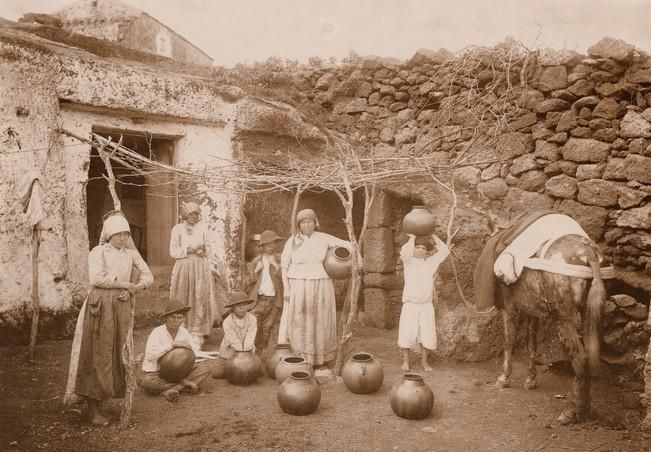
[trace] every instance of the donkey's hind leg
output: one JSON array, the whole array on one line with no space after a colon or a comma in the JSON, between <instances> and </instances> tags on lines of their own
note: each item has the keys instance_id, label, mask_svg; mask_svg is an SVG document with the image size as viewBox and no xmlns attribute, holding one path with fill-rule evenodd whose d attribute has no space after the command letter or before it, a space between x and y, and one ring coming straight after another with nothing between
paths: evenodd
<instances>
[{"instance_id":1,"label":"donkey's hind leg","mask_svg":"<svg viewBox=\"0 0 651 452\"><path fill-rule=\"evenodd\" d=\"M495 386L501 389L508 387L510 387L510 378L512 371L512 353L516 338L516 330L518 319L517 313L506 308L502 311L505 336L503 369L502 373L497 380Z\"/></svg>"},{"instance_id":2,"label":"donkey's hind leg","mask_svg":"<svg viewBox=\"0 0 651 452\"><path fill-rule=\"evenodd\" d=\"M568 401L568 408L559 416L558 420L561 424L566 425L587 420L590 416L590 392L591 380L588 365L588 358L575 325L571 320L561 320L559 324L559 330L561 341L567 349L575 375L573 388Z\"/></svg>"},{"instance_id":3,"label":"donkey's hind leg","mask_svg":"<svg viewBox=\"0 0 651 452\"><path fill-rule=\"evenodd\" d=\"M536 388L537 384L537 373L535 361L537 353L537 342L538 318L531 316L527 316L526 322L527 334L527 342L528 360L527 377L523 385L525 389L531 390Z\"/></svg>"}]
</instances>

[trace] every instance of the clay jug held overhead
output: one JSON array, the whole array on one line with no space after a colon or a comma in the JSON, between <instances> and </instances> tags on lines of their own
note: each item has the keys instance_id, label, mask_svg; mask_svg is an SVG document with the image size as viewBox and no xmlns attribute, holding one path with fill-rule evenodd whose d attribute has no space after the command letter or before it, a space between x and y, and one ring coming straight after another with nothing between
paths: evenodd
<instances>
[{"instance_id":1,"label":"clay jug held overhead","mask_svg":"<svg viewBox=\"0 0 651 452\"><path fill-rule=\"evenodd\" d=\"M326 271L331 278L340 279L349 278L352 273L352 256L350 252L347 248L337 246L329 249L324 260L323 264Z\"/></svg>"},{"instance_id":2,"label":"clay jug held overhead","mask_svg":"<svg viewBox=\"0 0 651 452\"><path fill-rule=\"evenodd\" d=\"M413 206L411 211L403 218L403 230L404 232L418 236L429 236L434 233L436 225L436 219L432 213L424 206Z\"/></svg>"}]
</instances>

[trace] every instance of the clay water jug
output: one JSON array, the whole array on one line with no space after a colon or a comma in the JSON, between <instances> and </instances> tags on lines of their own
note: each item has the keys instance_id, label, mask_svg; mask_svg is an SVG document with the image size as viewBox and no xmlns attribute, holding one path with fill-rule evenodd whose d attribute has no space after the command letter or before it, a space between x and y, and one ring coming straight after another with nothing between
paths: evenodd
<instances>
[{"instance_id":1,"label":"clay water jug","mask_svg":"<svg viewBox=\"0 0 651 452\"><path fill-rule=\"evenodd\" d=\"M289 414L299 416L313 413L318 407L320 402L321 396L320 386L314 377L306 372L299 371L291 373L289 377L279 386L277 393L277 399L280 406L283 411Z\"/></svg>"},{"instance_id":2,"label":"clay water jug","mask_svg":"<svg viewBox=\"0 0 651 452\"><path fill-rule=\"evenodd\" d=\"M311 375L312 373L312 367L310 363L303 358L298 356L289 356L280 360L280 361L276 367L275 374L276 381L281 384L290 376L292 372L300 372L298 371L306 372Z\"/></svg>"},{"instance_id":3,"label":"clay water jug","mask_svg":"<svg viewBox=\"0 0 651 452\"><path fill-rule=\"evenodd\" d=\"M175 347L160 358L159 363L160 368L159 375L162 379L172 383L178 383L191 372L195 361L195 356L192 350L184 347Z\"/></svg>"},{"instance_id":4,"label":"clay water jug","mask_svg":"<svg viewBox=\"0 0 651 452\"><path fill-rule=\"evenodd\" d=\"M277 366L282 358L287 357L292 355L289 344L277 344L274 351L267 359L265 363L266 370L270 378L275 378L275 371Z\"/></svg>"},{"instance_id":5,"label":"clay water jug","mask_svg":"<svg viewBox=\"0 0 651 452\"><path fill-rule=\"evenodd\" d=\"M376 391L382 386L384 374L381 363L369 353L361 352L353 355L344 365L342 371L342 376L344 383L348 389L354 393L361 394L368 394Z\"/></svg>"},{"instance_id":6,"label":"clay water jug","mask_svg":"<svg viewBox=\"0 0 651 452\"><path fill-rule=\"evenodd\" d=\"M262 365L258 357L251 351L236 351L230 359L226 360L225 367L225 374L228 381L233 384L238 385L248 385L254 383L260 375L261 367Z\"/></svg>"},{"instance_id":7,"label":"clay water jug","mask_svg":"<svg viewBox=\"0 0 651 452\"><path fill-rule=\"evenodd\" d=\"M428 416L431 412L434 402L434 396L432 390L424 382L422 375L415 373L405 373L402 378L393 387L391 391L390 400L391 406L395 414L406 419L422 419Z\"/></svg>"},{"instance_id":8,"label":"clay water jug","mask_svg":"<svg viewBox=\"0 0 651 452\"><path fill-rule=\"evenodd\" d=\"M430 236L434 232L436 225L436 219L432 213L424 206L413 206L411 211L403 218L403 231L418 236Z\"/></svg>"},{"instance_id":9,"label":"clay water jug","mask_svg":"<svg viewBox=\"0 0 651 452\"><path fill-rule=\"evenodd\" d=\"M352 271L352 256L349 250L343 247L334 247L329 249L323 263L325 269L329 276L334 279L339 279L350 278Z\"/></svg>"}]
</instances>

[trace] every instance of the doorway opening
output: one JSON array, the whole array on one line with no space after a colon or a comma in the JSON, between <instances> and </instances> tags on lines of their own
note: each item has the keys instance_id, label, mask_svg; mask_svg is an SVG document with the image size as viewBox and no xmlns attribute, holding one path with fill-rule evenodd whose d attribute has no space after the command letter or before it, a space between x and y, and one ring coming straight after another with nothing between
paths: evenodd
<instances>
[{"instance_id":1,"label":"doorway opening","mask_svg":"<svg viewBox=\"0 0 651 452\"><path fill-rule=\"evenodd\" d=\"M158 172L154 174L141 174L111 160L112 167L116 180L116 191L121 202L122 210L129 222L132 236L135 245L149 266L166 266L174 264L168 252L171 229L176 224L177 214L177 189L174 183L174 175ZM99 243L104 213L114 209L106 178L107 173L103 162L99 156L97 150L92 148L86 189L87 201L87 222L89 234L89 248L91 249ZM146 132L119 130L111 130L93 127L93 133L117 141L117 137L122 136L122 145L152 160L171 165L174 161L174 148L177 137L154 135Z\"/></svg>"}]
</instances>

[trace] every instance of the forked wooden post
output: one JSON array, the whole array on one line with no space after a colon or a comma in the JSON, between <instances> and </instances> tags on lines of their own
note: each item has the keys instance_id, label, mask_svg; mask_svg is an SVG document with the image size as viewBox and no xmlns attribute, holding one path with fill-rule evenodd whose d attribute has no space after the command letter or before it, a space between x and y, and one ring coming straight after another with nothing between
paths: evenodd
<instances>
[{"instance_id":1,"label":"forked wooden post","mask_svg":"<svg viewBox=\"0 0 651 452\"><path fill-rule=\"evenodd\" d=\"M122 354L122 360L125 367L126 375L126 391L120 418L120 427L124 428L128 427L131 415L133 404L133 398L137 384L135 376L135 359L133 341L133 336L135 309L135 295L131 300L131 311L130 322ZM114 146L113 153L122 144L122 136L116 146L109 137L108 143L102 143L97 147L98 153L104 164L108 175L104 176L108 184L108 188L112 198L115 210L121 210L121 202L117 194L115 186L115 176L112 168L111 159L112 152L105 151L107 144Z\"/></svg>"}]
</instances>

